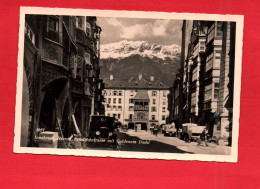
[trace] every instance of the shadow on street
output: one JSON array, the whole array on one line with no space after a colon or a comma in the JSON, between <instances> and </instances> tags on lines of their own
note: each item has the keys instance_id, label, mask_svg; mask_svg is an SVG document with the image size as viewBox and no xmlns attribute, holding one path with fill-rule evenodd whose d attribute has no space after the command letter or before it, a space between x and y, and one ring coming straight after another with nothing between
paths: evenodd
<instances>
[{"instance_id":1,"label":"shadow on street","mask_svg":"<svg viewBox=\"0 0 260 189\"><path fill-rule=\"evenodd\" d=\"M171 145L160 142L154 140L150 140L149 144L139 144L139 142L141 139L135 136L129 136L128 134L119 132L121 133L118 134L118 139L124 141L124 140L131 141L137 141L137 143L135 144L124 143L120 144L119 142L119 147L120 151L130 151L149 152L154 152L171 153L187 153L192 154L192 153L181 150L177 148L173 145Z\"/></svg>"}]
</instances>

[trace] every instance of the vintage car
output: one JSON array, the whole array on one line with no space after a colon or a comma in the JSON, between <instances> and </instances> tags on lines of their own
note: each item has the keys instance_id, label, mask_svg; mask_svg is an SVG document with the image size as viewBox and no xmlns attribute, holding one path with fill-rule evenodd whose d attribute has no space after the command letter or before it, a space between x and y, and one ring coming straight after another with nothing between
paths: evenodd
<instances>
[{"instance_id":1,"label":"vintage car","mask_svg":"<svg viewBox=\"0 0 260 189\"><path fill-rule=\"evenodd\" d=\"M201 134L206 127L207 126L198 126L197 124L193 123L186 123L182 124L182 132L180 134L180 138L186 141L190 141L192 140L197 141L200 137Z\"/></svg>"},{"instance_id":2,"label":"vintage car","mask_svg":"<svg viewBox=\"0 0 260 189\"><path fill-rule=\"evenodd\" d=\"M115 118L107 116L98 115L94 115L92 116L91 117L90 128L88 138L93 139L104 139L105 141L112 140L113 140L114 143L116 143L117 136L116 131L117 133L117 128L115 122Z\"/></svg>"},{"instance_id":3,"label":"vintage car","mask_svg":"<svg viewBox=\"0 0 260 189\"><path fill-rule=\"evenodd\" d=\"M164 128L164 136L176 136L177 131L176 127L171 125L172 124L166 124Z\"/></svg>"}]
</instances>

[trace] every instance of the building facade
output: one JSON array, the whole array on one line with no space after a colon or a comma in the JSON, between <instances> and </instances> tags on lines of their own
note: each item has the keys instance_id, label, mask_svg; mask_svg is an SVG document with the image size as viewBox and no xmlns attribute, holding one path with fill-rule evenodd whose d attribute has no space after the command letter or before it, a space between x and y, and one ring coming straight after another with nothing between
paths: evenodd
<instances>
[{"instance_id":1,"label":"building facade","mask_svg":"<svg viewBox=\"0 0 260 189\"><path fill-rule=\"evenodd\" d=\"M139 126L138 128L144 130L149 129L151 124L165 124L169 116L168 102L169 94L170 94L169 87L157 80L156 81L152 75L149 80L143 79L140 73L138 79L132 78L127 81L123 81L112 77L111 75L109 79L104 79L105 87L104 92L105 104L105 114L108 116L114 117L123 124L127 124L132 123Z\"/></svg>"},{"instance_id":2,"label":"building facade","mask_svg":"<svg viewBox=\"0 0 260 189\"><path fill-rule=\"evenodd\" d=\"M103 83L99 76L99 44L101 29L96 23L96 17L70 16L44 15L26 15L25 19L24 44L24 64L23 87L22 131L21 146L38 146L34 139L39 131L57 131L61 137L68 137L72 134L79 134L78 129L81 136L87 136L88 132L90 115L98 112L103 113L102 106L102 92Z\"/></svg>"},{"instance_id":3,"label":"building facade","mask_svg":"<svg viewBox=\"0 0 260 189\"><path fill-rule=\"evenodd\" d=\"M235 41L235 23L230 22L208 21L193 21L193 25L190 34L184 33L183 31L183 35L190 35L190 41L188 47L183 50L187 52L185 61L182 62L183 66L177 75L174 84L174 93L175 93L182 88L182 94L177 97L183 102L182 111L179 111L173 116L178 117L182 113L182 122L189 122L196 123L199 125L206 125L209 130L210 135L215 137L228 138L231 134L230 130L232 123L233 93L234 71Z\"/></svg>"}]
</instances>

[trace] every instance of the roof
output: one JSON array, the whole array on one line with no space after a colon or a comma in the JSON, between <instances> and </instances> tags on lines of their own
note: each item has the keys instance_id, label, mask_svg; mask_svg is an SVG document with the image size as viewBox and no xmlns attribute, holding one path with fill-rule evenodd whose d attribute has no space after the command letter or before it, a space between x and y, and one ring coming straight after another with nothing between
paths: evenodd
<instances>
[{"instance_id":1,"label":"roof","mask_svg":"<svg viewBox=\"0 0 260 189\"><path fill-rule=\"evenodd\" d=\"M134 99L139 100L149 100L149 95L148 97L147 91L143 90L138 90L136 95Z\"/></svg>"},{"instance_id":2,"label":"roof","mask_svg":"<svg viewBox=\"0 0 260 189\"><path fill-rule=\"evenodd\" d=\"M111 80L108 78L104 78L103 80L105 84L105 88L108 89L147 89L169 89L169 87L163 83L161 81L157 80L152 81L144 79L139 80L134 78L134 77L129 78L131 79L126 80L122 80L118 78L113 78L115 79Z\"/></svg>"}]
</instances>

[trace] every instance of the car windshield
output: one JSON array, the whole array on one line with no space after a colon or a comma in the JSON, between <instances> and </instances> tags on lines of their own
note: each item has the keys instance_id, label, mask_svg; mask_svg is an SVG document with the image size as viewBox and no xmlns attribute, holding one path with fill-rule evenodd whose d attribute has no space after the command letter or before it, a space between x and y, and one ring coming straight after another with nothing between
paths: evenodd
<instances>
[{"instance_id":1,"label":"car windshield","mask_svg":"<svg viewBox=\"0 0 260 189\"><path fill-rule=\"evenodd\" d=\"M105 116L92 116L91 127L90 129L92 130L96 130L100 128L101 127L107 127L111 129L113 129L114 123L114 118Z\"/></svg>"}]
</instances>

